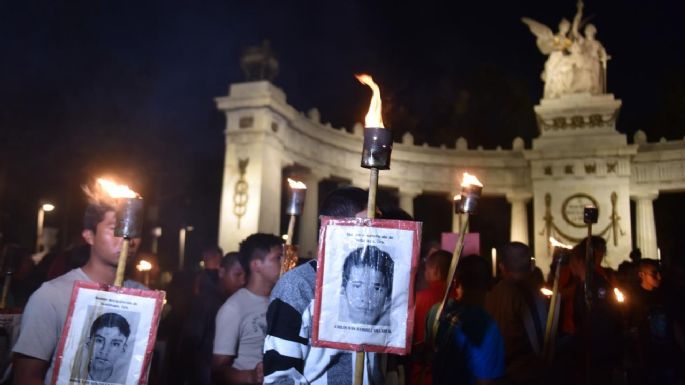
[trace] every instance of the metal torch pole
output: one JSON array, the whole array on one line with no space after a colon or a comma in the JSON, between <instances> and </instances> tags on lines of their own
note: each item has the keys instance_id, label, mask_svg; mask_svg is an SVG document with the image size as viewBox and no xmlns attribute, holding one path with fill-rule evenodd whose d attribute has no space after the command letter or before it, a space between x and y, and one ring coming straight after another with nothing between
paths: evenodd
<instances>
[{"instance_id":1,"label":"metal torch pole","mask_svg":"<svg viewBox=\"0 0 685 385\"><path fill-rule=\"evenodd\" d=\"M550 362L554 356L554 346L556 334L556 330L558 315L559 304L558 291L560 269L562 262L562 256L559 255L555 269L555 273L551 298L548 312L543 347L543 356L547 362Z\"/></svg>"},{"instance_id":2,"label":"metal torch pole","mask_svg":"<svg viewBox=\"0 0 685 385\"><path fill-rule=\"evenodd\" d=\"M124 238L121 249L118 264L117 263L116 277L114 283L115 286L121 286L123 285L125 269L127 260L128 252L130 244L130 239Z\"/></svg>"},{"instance_id":3,"label":"metal torch pole","mask_svg":"<svg viewBox=\"0 0 685 385\"><path fill-rule=\"evenodd\" d=\"M586 244L586 267L584 287L586 310L584 316L584 323L583 328L586 357L585 356L586 383L589 384L592 378L591 369L591 334L592 332L590 324L592 319L591 314L593 306L593 297L592 299L594 264L594 254L592 246L592 221L586 224L588 229Z\"/></svg>"},{"instance_id":4,"label":"metal torch pole","mask_svg":"<svg viewBox=\"0 0 685 385\"><path fill-rule=\"evenodd\" d=\"M297 263L297 254L293 245L294 230L296 222L296 215L292 214L290 216L287 234L287 238L283 250L284 254L281 263L281 267L280 274L281 276L291 269L295 267Z\"/></svg>"},{"instance_id":5,"label":"metal torch pole","mask_svg":"<svg viewBox=\"0 0 685 385\"><path fill-rule=\"evenodd\" d=\"M294 230L296 222L296 215L290 215L288 228L287 233L286 245L291 245L293 244Z\"/></svg>"},{"instance_id":6,"label":"metal torch pole","mask_svg":"<svg viewBox=\"0 0 685 385\"><path fill-rule=\"evenodd\" d=\"M8 268L5 274L5 278L2 291L2 296L0 300L0 309L4 309L6 308L7 300L9 293L10 286L12 277L12 271Z\"/></svg>"},{"instance_id":7,"label":"metal torch pole","mask_svg":"<svg viewBox=\"0 0 685 385\"><path fill-rule=\"evenodd\" d=\"M584 286L585 295L585 299L588 315L591 310L592 304L592 277L594 269L594 253L592 247L592 222L587 224L588 233L586 241L586 270Z\"/></svg>"},{"instance_id":8,"label":"metal torch pole","mask_svg":"<svg viewBox=\"0 0 685 385\"><path fill-rule=\"evenodd\" d=\"M447 278L446 289L443 298L438 307L432 326L432 332L434 340L437 340L437 333L441 317L445 306L454 287L454 277L464 245L466 228L468 227L469 218L469 214L467 211L463 222L459 233L459 237L452 257L452 260Z\"/></svg>"},{"instance_id":9,"label":"metal torch pole","mask_svg":"<svg viewBox=\"0 0 685 385\"><path fill-rule=\"evenodd\" d=\"M370 168L370 177L368 198L367 211L367 217L374 220L376 212L376 200L379 172L379 168ZM363 374L365 358L365 352L362 347L360 350L356 352L355 370L354 381L354 385L363 385Z\"/></svg>"},{"instance_id":10,"label":"metal torch pole","mask_svg":"<svg viewBox=\"0 0 685 385\"><path fill-rule=\"evenodd\" d=\"M379 173L379 168L370 168L370 177L368 198L367 213L367 217L374 220L376 212L376 199L378 183Z\"/></svg>"}]
</instances>

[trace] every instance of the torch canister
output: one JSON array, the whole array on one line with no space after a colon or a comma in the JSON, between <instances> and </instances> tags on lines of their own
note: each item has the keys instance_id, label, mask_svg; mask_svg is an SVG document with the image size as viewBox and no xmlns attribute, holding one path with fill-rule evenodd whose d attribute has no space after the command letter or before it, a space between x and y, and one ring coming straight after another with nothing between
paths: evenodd
<instances>
[{"instance_id":1,"label":"torch canister","mask_svg":"<svg viewBox=\"0 0 685 385\"><path fill-rule=\"evenodd\" d=\"M383 128L369 127L364 128L364 137L361 167L366 168L373 168L381 170L386 170L390 169L390 161L393 142L391 130Z\"/></svg>"},{"instance_id":2,"label":"torch canister","mask_svg":"<svg viewBox=\"0 0 685 385\"><path fill-rule=\"evenodd\" d=\"M461 196L460 203L461 201L460 208L461 212L471 214L476 214L478 202L482 191L482 187L474 184L470 184L466 186L462 186Z\"/></svg>"},{"instance_id":3,"label":"torch canister","mask_svg":"<svg viewBox=\"0 0 685 385\"><path fill-rule=\"evenodd\" d=\"M137 238L141 236L143 219L143 198L120 198L117 203L116 212L116 226L114 232L116 237L122 237L126 239Z\"/></svg>"},{"instance_id":4,"label":"torch canister","mask_svg":"<svg viewBox=\"0 0 685 385\"><path fill-rule=\"evenodd\" d=\"M290 190L288 204L286 211L287 215L301 215L303 210L304 200L305 202L306 189L298 188L291 188Z\"/></svg>"}]
</instances>

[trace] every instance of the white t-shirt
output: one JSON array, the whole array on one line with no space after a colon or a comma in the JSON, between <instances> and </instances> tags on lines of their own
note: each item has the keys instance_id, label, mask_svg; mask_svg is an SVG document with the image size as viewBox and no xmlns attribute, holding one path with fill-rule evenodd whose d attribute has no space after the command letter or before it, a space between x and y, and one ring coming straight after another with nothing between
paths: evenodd
<instances>
[{"instance_id":1,"label":"white t-shirt","mask_svg":"<svg viewBox=\"0 0 685 385\"><path fill-rule=\"evenodd\" d=\"M23 313L20 334L17 342L12 351L51 363L44 379L46 385L51 383L57 345L61 336L66 319L74 282L79 281L93 282L80 267L45 283L31 295ZM145 289L146 287L134 281L126 280L123 287Z\"/></svg>"},{"instance_id":2,"label":"white t-shirt","mask_svg":"<svg viewBox=\"0 0 685 385\"><path fill-rule=\"evenodd\" d=\"M214 355L235 356L232 367L239 370L253 370L257 364L262 361L264 340L266 335L266 313L269 302L269 297L256 295L245 288L241 288L228 299L219 310L216 317L216 326L213 350Z\"/></svg>"}]
</instances>

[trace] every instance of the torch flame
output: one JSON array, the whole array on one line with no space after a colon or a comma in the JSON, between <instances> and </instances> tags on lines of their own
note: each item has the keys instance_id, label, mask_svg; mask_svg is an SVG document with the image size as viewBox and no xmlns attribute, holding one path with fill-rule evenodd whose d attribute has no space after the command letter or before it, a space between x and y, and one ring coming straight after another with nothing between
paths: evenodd
<instances>
[{"instance_id":1,"label":"torch flame","mask_svg":"<svg viewBox=\"0 0 685 385\"><path fill-rule=\"evenodd\" d=\"M111 198L138 198L140 195L125 185L119 185L114 182L113 181L101 178L98 178L97 181L103 190L109 194Z\"/></svg>"},{"instance_id":2,"label":"torch flame","mask_svg":"<svg viewBox=\"0 0 685 385\"><path fill-rule=\"evenodd\" d=\"M292 178L287 178L288 183L290 188L293 189L307 189L306 185L303 182L291 179Z\"/></svg>"},{"instance_id":3,"label":"torch flame","mask_svg":"<svg viewBox=\"0 0 685 385\"><path fill-rule=\"evenodd\" d=\"M572 246L564 244L557 240L553 237L550 236L549 241L552 246L566 249L572 249Z\"/></svg>"},{"instance_id":4,"label":"torch flame","mask_svg":"<svg viewBox=\"0 0 685 385\"><path fill-rule=\"evenodd\" d=\"M152 264L149 262L145 260L140 260L138 264L137 266L136 264L136 269L142 272L145 271L150 271L152 268Z\"/></svg>"},{"instance_id":5,"label":"torch flame","mask_svg":"<svg viewBox=\"0 0 685 385\"><path fill-rule=\"evenodd\" d=\"M370 103L369 110L365 118L365 127L385 128L382 120L381 111L381 99L379 86L375 83L370 75L364 74L354 75L361 83L371 87L373 94Z\"/></svg>"},{"instance_id":6,"label":"torch flame","mask_svg":"<svg viewBox=\"0 0 685 385\"><path fill-rule=\"evenodd\" d=\"M553 291L545 287L542 287L540 290L543 295L548 297L553 295Z\"/></svg>"},{"instance_id":7,"label":"torch flame","mask_svg":"<svg viewBox=\"0 0 685 385\"><path fill-rule=\"evenodd\" d=\"M475 185L481 187L483 187L482 183L477 179L477 177L466 172L464 172L462 181L461 185L462 187L466 187L471 185Z\"/></svg>"},{"instance_id":8,"label":"torch flame","mask_svg":"<svg viewBox=\"0 0 685 385\"><path fill-rule=\"evenodd\" d=\"M617 288L613 288L616 299L619 303L623 303L625 300L624 294Z\"/></svg>"}]
</instances>

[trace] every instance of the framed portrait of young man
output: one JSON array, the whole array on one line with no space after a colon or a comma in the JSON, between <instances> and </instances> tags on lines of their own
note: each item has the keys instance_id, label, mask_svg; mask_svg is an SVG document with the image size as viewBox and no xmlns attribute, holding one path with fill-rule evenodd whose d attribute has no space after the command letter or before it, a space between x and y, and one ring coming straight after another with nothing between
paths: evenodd
<instances>
[{"instance_id":1,"label":"framed portrait of young man","mask_svg":"<svg viewBox=\"0 0 685 385\"><path fill-rule=\"evenodd\" d=\"M58 347L52 381L53 385L81 384L92 385L143 385L147 383L147 374L156 338L157 328L165 294L163 291L158 291L117 287L88 282L77 281L74 286L66 321Z\"/></svg>"},{"instance_id":2,"label":"framed portrait of young man","mask_svg":"<svg viewBox=\"0 0 685 385\"><path fill-rule=\"evenodd\" d=\"M315 346L328 347L346 350L408 354L411 344L414 310L414 277L420 248L421 222L357 218L341 219L322 216L321 222L314 309L312 341Z\"/></svg>"}]
</instances>

